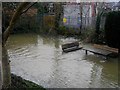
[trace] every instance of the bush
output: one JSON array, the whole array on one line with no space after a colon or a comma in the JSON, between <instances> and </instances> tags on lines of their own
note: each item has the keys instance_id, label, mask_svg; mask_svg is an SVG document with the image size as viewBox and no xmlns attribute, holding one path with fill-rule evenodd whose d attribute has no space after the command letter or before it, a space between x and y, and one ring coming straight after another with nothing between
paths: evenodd
<instances>
[{"instance_id":1,"label":"bush","mask_svg":"<svg viewBox=\"0 0 120 90\"><path fill-rule=\"evenodd\" d=\"M60 26L59 29L58 27L59 33L58 34L66 36L72 36L79 35L79 31L81 30L71 27Z\"/></svg>"},{"instance_id":2,"label":"bush","mask_svg":"<svg viewBox=\"0 0 120 90\"><path fill-rule=\"evenodd\" d=\"M113 12L109 12L107 15L105 23L105 36L107 44L111 47L113 47L118 48L120 45L120 40L119 42L120 34L120 11L111 11Z\"/></svg>"},{"instance_id":3,"label":"bush","mask_svg":"<svg viewBox=\"0 0 120 90\"><path fill-rule=\"evenodd\" d=\"M80 39L83 40L85 42L90 43L95 41L95 30L93 29L89 29L87 30L82 33L81 32Z\"/></svg>"},{"instance_id":4,"label":"bush","mask_svg":"<svg viewBox=\"0 0 120 90\"><path fill-rule=\"evenodd\" d=\"M40 26L37 22L36 17L37 16L31 16L33 17L29 16L21 16L19 20L17 22L12 33L23 33L36 32L39 30Z\"/></svg>"}]
</instances>

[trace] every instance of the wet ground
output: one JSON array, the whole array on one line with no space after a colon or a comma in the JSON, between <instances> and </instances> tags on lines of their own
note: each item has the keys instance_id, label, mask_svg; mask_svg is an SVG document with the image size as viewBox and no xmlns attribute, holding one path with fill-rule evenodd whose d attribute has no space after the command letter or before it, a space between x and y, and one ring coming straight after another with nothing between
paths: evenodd
<instances>
[{"instance_id":1,"label":"wet ground","mask_svg":"<svg viewBox=\"0 0 120 90\"><path fill-rule=\"evenodd\" d=\"M42 36L34 34L23 34L19 35L12 35L9 39L7 44L8 48L9 57L11 62L11 72L24 78L32 81L46 88L104 88L117 87L118 85L118 58L110 58L106 60L101 56L94 55L93 53L88 53L88 55L85 55L85 51L81 50L76 51L67 53L63 53L61 49L61 44L69 42L77 41L78 39L71 38L57 37L52 37ZM88 47L89 48L91 44L87 44L85 45L83 44L84 47Z\"/></svg>"}]
</instances>

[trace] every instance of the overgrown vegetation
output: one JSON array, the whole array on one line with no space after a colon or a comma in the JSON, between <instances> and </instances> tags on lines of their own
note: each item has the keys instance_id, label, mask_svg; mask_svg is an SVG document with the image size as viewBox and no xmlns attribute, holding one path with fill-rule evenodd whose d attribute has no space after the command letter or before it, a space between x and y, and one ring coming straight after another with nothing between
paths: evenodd
<instances>
[{"instance_id":1,"label":"overgrown vegetation","mask_svg":"<svg viewBox=\"0 0 120 90\"><path fill-rule=\"evenodd\" d=\"M21 33L36 32L34 33L39 32L40 28L42 27L41 22L42 22L41 18L38 17L42 17L43 13L47 13L47 10L46 12L45 7L42 7L44 6L40 4L42 3L36 3L35 5L30 8L27 12L22 15L21 16L18 21L15 25L13 29L14 29L12 33ZM8 26L13 14L14 14L15 10L17 7L19 3L15 3L5 2L7 3L3 3L2 9L3 7L2 16L3 14L2 21L2 32L4 32Z\"/></svg>"},{"instance_id":2,"label":"overgrown vegetation","mask_svg":"<svg viewBox=\"0 0 120 90\"><path fill-rule=\"evenodd\" d=\"M25 90L28 89L32 89L43 90L47 90L41 86L38 85L30 81L23 79L19 76L17 76L13 74L11 74L11 86L7 88L9 89L7 90L11 89L9 90L13 90L16 89L14 90L21 89ZM3 88L2 90L4 90Z\"/></svg>"}]
</instances>

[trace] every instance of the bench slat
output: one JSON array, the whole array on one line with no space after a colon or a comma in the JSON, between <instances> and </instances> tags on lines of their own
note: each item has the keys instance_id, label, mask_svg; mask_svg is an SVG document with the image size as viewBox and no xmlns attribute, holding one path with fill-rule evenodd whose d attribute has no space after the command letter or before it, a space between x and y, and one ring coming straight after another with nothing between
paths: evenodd
<instances>
[{"instance_id":1,"label":"bench slat","mask_svg":"<svg viewBox=\"0 0 120 90\"><path fill-rule=\"evenodd\" d=\"M62 45L62 48L63 50L69 48L75 47L79 47L79 42L71 42L73 43L69 43Z\"/></svg>"},{"instance_id":2,"label":"bench slat","mask_svg":"<svg viewBox=\"0 0 120 90\"><path fill-rule=\"evenodd\" d=\"M84 48L82 49L93 53L96 54L104 56L107 56L111 54L112 52L107 51L99 49L88 49Z\"/></svg>"},{"instance_id":3,"label":"bench slat","mask_svg":"<svg viewBox=\"0 0 120 90\"><path fill-rule=\"evenodd\" d=\"M74 51L82 49L82 47L75 48L74 46L74 48L64 49L63 52L65 52L65 53Z\"/></svg>"}]
</instances>

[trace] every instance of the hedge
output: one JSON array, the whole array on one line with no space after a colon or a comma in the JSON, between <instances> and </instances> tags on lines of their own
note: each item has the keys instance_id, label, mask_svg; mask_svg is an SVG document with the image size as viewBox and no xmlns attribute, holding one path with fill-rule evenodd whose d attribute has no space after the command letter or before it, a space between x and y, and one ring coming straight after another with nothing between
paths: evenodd
<instances>
[{"instance_id":1,"label":"hedge","mask_svg":"<svg viewBox=\"0 0 120 90\"><path fill-rule=\"evenodd\" d=\"M105 33L106 41L108 45L108 46L116 48L119 48L120 46L120 11L111 11L113 12L109 12L106 17L105 26Z\"/></svg>"}]
</instances>

